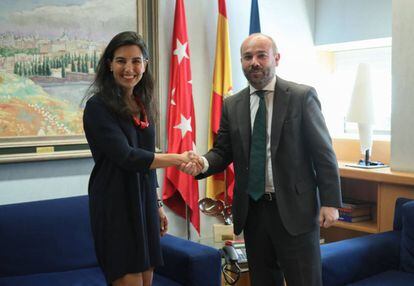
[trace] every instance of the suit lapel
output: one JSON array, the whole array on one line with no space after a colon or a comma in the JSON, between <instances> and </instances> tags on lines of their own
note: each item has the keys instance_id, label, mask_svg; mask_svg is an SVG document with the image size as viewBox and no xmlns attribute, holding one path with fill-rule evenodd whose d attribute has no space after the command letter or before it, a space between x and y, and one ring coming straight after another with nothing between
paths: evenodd
<instances>
[{"instance_id":1,"label":"suit lapel","mask_svg":"<svg viewBox=\"0 0 414 286\"><path fill-rule=\"evenodd\" d=\"M247 163L248 161L250 149L251 126L250 111L250 90L251 89L247 88L241 91L240 97L237 103L236 110L238 118L238 127L242 141L242 145L246 159L245 157Z\"/></svg>"},{"instance_id":2,"label":"suit lapel","mask_svg":"<svg viewBox=\"0 0 414 286\"><path fill-rule=\"evenodd\" d=\"M132 120L128 120L130 121L120 118L118 120L121 128L126 136L128 140L128 141L132 147L138 147L138 140L134 125L133 126Z\"/></svg>"},{"instance_id":3,"label":"suit lapel","mask_svg":"<svg viewBox=\"0 0 414 286\"><path fill-rule=\"evenodd\" d=\"M284 80L278 77L277 77L274 97L273 106L273 110L271 132L271 153L273 158L277 150L283 125L286 115L289 102L290 95L288 83Z\"/></svg>"}]
</instances>

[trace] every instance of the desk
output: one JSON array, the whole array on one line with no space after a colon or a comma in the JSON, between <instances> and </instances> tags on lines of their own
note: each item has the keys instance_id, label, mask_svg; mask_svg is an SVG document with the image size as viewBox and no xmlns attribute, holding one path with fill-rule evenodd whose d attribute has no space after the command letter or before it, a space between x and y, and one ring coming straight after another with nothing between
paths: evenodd
<instances>
[{"instance_id":1,"label":"desk","mask_svg":"<svg viewBox=\"0 0 414 286\"><path fill-rule=\"evenodd\" d=\"M342 196L368 201L373 203L377 206L373 209L372 215L373 219L369 221L351 223L343 222L339 222L335 223L334 227L327 229L321 229L321 236L324 237L326 242L330 242L358 236L392 230L394 213L395 202L398 197L404 197L414 199L414 173L397 172L393 171L389 168L367 169L353 168L345 165L349 162L340 161L339 164L341 179Z\"/></svg>"},{"instance_id":2,"label":"desk","mask_svg":"<svg viewBox=\"0 0 414 286\"><path fill-rule=\"evenodd\" d=\"M249 273L247 272L245 272L240 275L240 279L238 280L236 284L233 285L237 286L250 286ZM225 286L230 285L226 283L223 277L222 278L222 286Z\"/></svg>"}]
</instances>

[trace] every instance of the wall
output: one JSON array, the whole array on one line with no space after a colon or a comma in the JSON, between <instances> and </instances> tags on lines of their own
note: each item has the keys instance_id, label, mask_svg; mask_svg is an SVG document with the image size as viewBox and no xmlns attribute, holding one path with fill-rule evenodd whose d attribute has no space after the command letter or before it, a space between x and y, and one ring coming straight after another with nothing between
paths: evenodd
<instances>
[{"instance_id":1,"label":"wall","mask_svg":"<svg viewBox=\"0 0 414 286\"><path fill-rule=\"evenodd\" d=\"M93 159L71 159L67 160L20 163L0 164L0 204L7 204L21 202L41 200L62 197L82 195L87 193L87 186L89 175L93 165Z\"/></svg>"},{"instance_id":2,"label":"wall","mask_svg":"<svg viewBox=\"0 0 414 286\"><path fill-rule=\"evenodd\" d=\"M321 45L380 38L391 37L392 18L390 12L392 8L390 0L316 0L316 14L317 16L315 24L315 45Z\"/></svg>"},{"instance_id":3,"label":"wall","mask_svg":"<svg viewBox=\"0 0 414 286\"><path fill-rule=\"evenodd\" d=\"M393 10L393 23L392 27L393 33L392 46L392 76L392 125L391 132L392 136L391 151L391 166L393 170L406 171L414 172L414 150L413 145L414 139L414 129L407 126L414 126L414 118L413 114L414 98L413 94L414 86L414 68L412 64L414 61L414 21L412 16L414 9L414 2L411 0L394 0L392 8Z\"/></svg>"}]
</instances>

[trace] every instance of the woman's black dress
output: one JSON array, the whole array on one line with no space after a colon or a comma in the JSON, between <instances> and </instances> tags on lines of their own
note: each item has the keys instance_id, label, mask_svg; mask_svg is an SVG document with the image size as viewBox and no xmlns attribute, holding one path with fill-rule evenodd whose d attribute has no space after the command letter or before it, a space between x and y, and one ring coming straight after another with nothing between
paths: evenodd
<instances>
[{"instance_id":1,"label":"woman's black dress","mask_svg":"<svg viewBox=\"0 0 414 286\"><path fill-rule=\"evenodd\" d=\"M110 283L128 273L136 273L145 271L152 267L156 267L162 264L162 258L160 244L160 231L156 192L157 182L155 170L148 169L154 159L155 139L154 125L150 123L150 127L143 129L135 126L131 120L122 119L110 111L99 97L94 96L87 102L84 112L84 129L95 163L90 179L88 188L90 208L90 217L97 258L107 280Z\"/></svg>"}]
</instances>

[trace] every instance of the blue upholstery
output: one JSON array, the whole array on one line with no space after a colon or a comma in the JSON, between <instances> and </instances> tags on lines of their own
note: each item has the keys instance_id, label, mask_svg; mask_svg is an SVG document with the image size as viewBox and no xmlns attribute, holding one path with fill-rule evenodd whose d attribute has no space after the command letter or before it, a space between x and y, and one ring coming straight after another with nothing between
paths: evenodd
<instances>
[{"instance_id":1,"label":"blue upholstery","mask_svg":"<svg viewBox=\"0 0 414 286\"><path fill-rule=\"evenodd\" d=\"M90 228L88 202L87 196L75 197L7 205L0 206L0 286L106 286L103 274L98 266L95 255ZM156 270L153 286L220 286L220 269L221 259L218 250L190 241L168 235L161 239L165 265Z\"/></svg>"},{"instance_id":2,"label":"blue upholstery","mask_svg":"<svg viewBox=\"0 0 414 286\"><path fill-rule=\"evenodd\" d=\"M79 269L70 271L41 273L28 275L20 275L16 276L4 277L0 278L0 286L16 286L18 285L25 286L57 285L62 286L106 286L105 282L104 277L99 267L92 267L94 268Z\"/></svg>"},{"instance_id":3,"label":"blue upholstery","mask_svg":"<svg viewBox=\"0 0 414 286\"><path fill-rule=\"evenodd\" d=\"M403 285L414 285L414 202L407 199L400 198L396 202L394 221L394 229L395 230L326 244L321 246L323 286L328 286L351 285L390 285L394 286Z\"/></svg>"},{"instance_id":4,"label":"blue upholstery","mask_svg":"<svg viewBox=\"0 0 414 286\"><path fill-rule=\"evenodd\" d=\"M414 273L414 201L407 203L403 205L402 219L402 226L403 224L400 252L400 270L407 272Z\"/></svg>"},{"instance_id":5,"label":"blue upholstery","mask_svg":"<svg viewBox=\"0 0 414 286\"><path fill-rule=\"evenodd\" d=\"M393 270L387 271L363 280L358 281L354 283L348 284L348 286L373 286L371 285L380 286L393 286L402 285L406 286L413 285L414 278L414 274Z\"/></svg>"},{"instance_id":6,"label":"blue upholstery","mask_svg":"<svg viewBox=\"0 0 414 286\"><path fill-rule=\"evenodd\" d=\"M0 277L7 276L26 275L44 272L48 273L93 267L97 265L90 229L88 202L86 197L75 197L70 199L58 200L51 200L0 206L0 248L0 261L8 261L1 266Z\"/></svg>"},{"instance_id":7,"label":"blue upholstery","mask_svg":"<svg viewBox=\"0 0 414 286\"><path fill-rule=\"evenodd\" d=\"M153 285L160 285L177 286L181 286L182 284L177 283L163 276L156 274L155 273L153 281Z\"/></svg>"},{"instance_id":8,"label":"blue upholstery","mask_svg":"<svg viewBox=\"0 0 414 286\"><path fill-rule=\"evenodd\" d=\"M398 198L396 201L395 205L395 209L393 226L393 230L396 230L401 231L402 229L402 222L403 218L402 213L403 208L402 207L405 203L409 202L412 200L405 198Z\"/></svg>"},{"instance_id":9,"label":"blue upholstery","mask_svg":"<svg viewBox=\"0 0 414 286\"><path fill-rule=\"evenodd\" d=\"M169 245L174 245L174 248L163 248L164 262L165 266L157 268L157 273L173 278L173 280L177 281L183 285L220 285L221 277L221 257L219 252L212 252L210 247L191 242L172 236L165 236L162 241ZM183 273L182 269L187 269L187 273ZM209 271L198 271L203 269Z\"/></svg>"}]
</instances>

